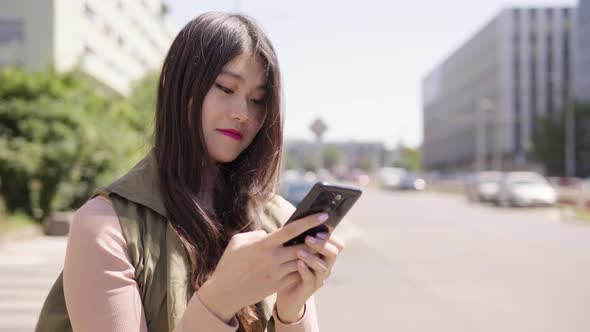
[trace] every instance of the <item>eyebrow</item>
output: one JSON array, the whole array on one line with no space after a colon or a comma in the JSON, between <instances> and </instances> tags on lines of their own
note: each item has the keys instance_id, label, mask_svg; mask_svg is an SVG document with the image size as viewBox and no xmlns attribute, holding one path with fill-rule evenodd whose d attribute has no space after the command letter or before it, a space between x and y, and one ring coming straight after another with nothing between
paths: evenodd
<instances>
[{"instance_id":1,"label":"eyebrow","mask_svg":"<svg viewBox=\"0 0 590 332\"><path fill-rule=\"evenodd\" d=\"M242 82L246 80L240 75L239 74L228 70L222 69L220 73L220 75L227 75L232 77ZM256 89L265 89L268 87L264 84L257 86Z\"/></svg>"}]
</instances>

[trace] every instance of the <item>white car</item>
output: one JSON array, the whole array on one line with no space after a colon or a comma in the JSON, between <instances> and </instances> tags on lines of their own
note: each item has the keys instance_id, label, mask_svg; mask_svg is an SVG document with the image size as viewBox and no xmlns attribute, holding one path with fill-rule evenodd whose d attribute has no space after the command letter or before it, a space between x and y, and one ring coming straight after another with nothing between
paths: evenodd
<instances>
[{"instance_id":1,"label":"white car","mask_svg":"<svg viewBox=\"0 0 590 332\"><path fill-rule=\"evenodd\" d=\"M500 183L498 195L496 203L502 206L552 206L556 204L557 200L557 194L555 190L543 176L534 172L510 172L504 176Z\"/></svg>"},{"instance_id":2,"label":"white car","mask_svg":"<svg viewBox=\"0 0 590 332\"><path fill-rule=\"evenodd\" d=\"M498 193L500 180L502 179L503 173L499 171L483 171L472 174L467 178L466 185L466 189L467 197L472 201L491 202L496 200Z\"/></svg>"},{"instance_id":3,"label":"white car","mask_svg":"<svg viewBox=\"0 0 590 332\"><path fill-rule=\"evenodd\" d=\"M407 171L403 168L385 167L380 169L377 175L378 181L381 188L386 189L399 189L401 184L402 179L405 175Z\"/></svg>"}]
</instances>

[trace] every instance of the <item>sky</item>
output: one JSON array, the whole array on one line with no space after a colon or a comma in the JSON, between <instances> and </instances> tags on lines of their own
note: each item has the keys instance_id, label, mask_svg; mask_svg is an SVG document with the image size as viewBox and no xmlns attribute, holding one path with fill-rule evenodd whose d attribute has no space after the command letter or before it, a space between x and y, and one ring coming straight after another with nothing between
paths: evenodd
<instances>
[{"instance_id":1,"label":"sky","mask_svg":"<svg viewBox=\"0 0 590 332\"><path fill-rule=\"evenodd\" d=\"M236 11L253 17L267 33L276 50L282 74L286 108L285 139L315 139L309 128L314 119L320 118L329 127L324 135L324 141L357 141L384 142L389 148L401 144L418 147L422 141L422 106L421 87L423 78L495 16L505 7L576 5L577 0L509 0L418 0L414 1L384 0L349 1L345 0L300 0L296 1L246 0L164 0L170 6L170 19L178 31L191 19L207 11Z\"/></svg>"}]
</instances>

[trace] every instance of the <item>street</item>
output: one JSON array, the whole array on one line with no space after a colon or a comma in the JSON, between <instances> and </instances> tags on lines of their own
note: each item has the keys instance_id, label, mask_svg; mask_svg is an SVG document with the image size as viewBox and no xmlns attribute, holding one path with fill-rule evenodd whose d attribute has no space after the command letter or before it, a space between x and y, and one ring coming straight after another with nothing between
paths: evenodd
<instances>
[{"instance_id":1,"label":"street","mask_svg":"<svg viewBox=\"0 0 590 332\"><path fill-rule=\"evenodd\" d=\"M319 293L318 298L320 326L326 331L536 331L587 331L590 324L590 227L586 225L563 223L557 209L502 209L468 203L461 195L407 192L393 193L365 190L364 195L350 214L350 224L342 227L343 235L347 235L347 246L337 264L333 277Z\"/></svg>"},{"instance_id":2,"label":"street","mask_svg":"<svg viewBox=\"0 0 590 332\"><path fill-rule=\"evenodd\" d=\"M362 197L336 232L346 241L346 248L336 265L332 276L316 296L321 331L516 331L569 331L587 331L590 324L590 225L562 222L557 209L505 209L468 203L462 196L427 192L385 192L366 188ZM0 250L0 331L32 331L41 304L63 263L66 239L45 237L4 245Z\"/></svg>"}]
</instances>

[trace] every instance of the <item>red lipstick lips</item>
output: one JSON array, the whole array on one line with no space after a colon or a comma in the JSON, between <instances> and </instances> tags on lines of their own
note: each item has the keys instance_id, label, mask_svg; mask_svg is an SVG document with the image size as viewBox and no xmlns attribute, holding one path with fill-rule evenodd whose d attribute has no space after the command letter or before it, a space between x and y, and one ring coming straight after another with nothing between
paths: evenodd
<instances>
[{"instance_id":1,"label":"red lipstick lips","mask_svg":"<svg viewBox=\"0 0 590 332\"><path fill-rule=\"evenodd\" d=\"M217 129L218 131L227 136L238 141L241 140L243 135L242 134L239 130L231 129Z\"/></svg>"}]
</instances>

